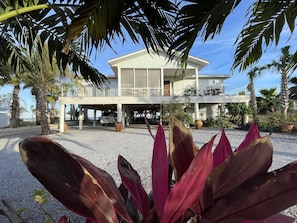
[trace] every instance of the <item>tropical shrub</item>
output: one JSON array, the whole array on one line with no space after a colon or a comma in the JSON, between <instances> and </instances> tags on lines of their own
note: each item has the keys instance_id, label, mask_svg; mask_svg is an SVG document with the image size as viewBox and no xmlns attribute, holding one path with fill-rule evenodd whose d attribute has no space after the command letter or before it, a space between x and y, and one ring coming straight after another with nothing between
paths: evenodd
<instances>
[{"instance_id":1,"label":"tropical shrub","mask_svg":"<svg viewBox=\"0 0 297 223\"><path fill-rule=\"evenodd\" d=\"M117 187L112 177L106 172L82 157L70 153L59 144L46 137L39 136L26 139L19 144L20 152L22 158L29 171L44 185L47 190L67 208L85 217L87 222L107 223L124 222L130 223L135 222L152 223L195 222L206 223L243 222L247 223L266 222L274 223L278 222L294 222L292 218L278 213L297 203L297 162L293 162L279 169L268 172L272 162L273 148L268 136L260 137L256 123L252 124L246 137L236 150L232 151L230 143L223 129L218 143L213 151L213 146L216 135L200 149L195 145L191 134L182 122L172 117L169 129L169 152L167 148L163 127L159 124L154 140L152 164L152 193L148 194L142 186L140 177L129 162L123 157L119 155L118 160L118 167L122 181L121 185ZM69 222L64 215L59 222Z\"/></svg>"},{"instance_id":2,"label":"tropical shrub","mask_svg":"<svg viewBox=\"0 0 297 223\"><path fill-rule=\"evenodd\" d=\"M164 125L168 125L170 122L171 116L175 116L185 124L188 125L194 124L194 120L192 114L186 111L187 107L188 109L189 104L185 103L181 103L177 101L174 101L174 102L166 104L167 103L163 103L162 106L161 114L160 116Z\"/></svg>"},{"instance_id":3,"label":"tropical shrub","mask_svg":"<svg viewBox=\"0 0 297 223\"><path fill-rule=\"evenodd\" d=\"M237 126L228 120L231 118L222 116L220 117L218 117L215 119L211 117L207 118L203 123L204 128L205 127L220 128L222 127L227 128L235 127Z\"/></svg>"},{"instance_id":4,"label":"tropical shrub","mask_svg":"<svg viewBox=\"0 0 297 223\"><path fill-rule=\"evenodd\" d=\"M281 112L272 112L268 113L264 116L260 115L259 117L258 124L259 128L264 131L276 132L281 131L281 128L285 126L292 125L297 126L297 116L296 111L292 111L285 117L284 117L279 113Z\"/></svg>"},{"instance_id":5,"label":"tropical shrub","mask_svg":"<svg viewBox=\"0 0 297 223\"><path fill-rule=\"evenodd\" d=\"M245 115L250 114L251 114L251 107L246 105L245 103L229 103L224 106L228 109L228 113L230 116L230 121L235 124L239 126L243 125L243 120Z\"/></svg>"}]
</instances>

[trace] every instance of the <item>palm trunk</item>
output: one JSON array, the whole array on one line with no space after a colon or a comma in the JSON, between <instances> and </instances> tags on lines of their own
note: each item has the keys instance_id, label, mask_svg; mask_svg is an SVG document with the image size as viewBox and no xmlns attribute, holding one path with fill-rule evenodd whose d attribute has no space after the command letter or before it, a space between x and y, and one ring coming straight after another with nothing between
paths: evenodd
<instances>
[{"instance_id":1,"label":"palm trunk","mask_svg":"<svg viewBox=\"0 0 297 223\"><path fill-rule=\"evenodd\" d=\"M281 88L280 103L280 107L281 115L284 117L288 116L287 115L288 109L288 90L287 77L286 72L283 72L281 78Z\"/></svg>"},{"instance_id":2,"label":"palm trunk","mask_svg":"<svg viewBox=\"0 0 297 223\"><path fill-rule=\"evenodd\" d=\"M250 81L250 83L248 87L248 91L249 89L251 96L250 94L251 100L251 104L253 111L253 121L255 121L256 123L257 119L257 114L258 110L257 105L257 101L255 93L254 82L252 81Z\"/></svg>"},{"instance_id":3,"label":"palm trunk","mask_svg":"<svg viewBox=\"0 0 297 223\"><path fill-rule=\"evenodd\" d=\"M14 84L13 95L13 99L11 107L11 113L10 126L11 128L15 128L20 127L20 113L19 98L19 94L20 88L19 84L15 85Z\"/></svg>"},{"instance_id":4,"label":"palm trunk","mask_svg":"<svg viewBox=\"0 0 297 223\"><path fill-rule=\"evenodd\" d=\"M40 125L41 124L40 119L40 113L39 109L40 105L38 104L40 104L40 100L38 98L38 94L36 94L35 97L36 103L36 107L35 105L36 109L36 113L35 111L36 118L35 123L36 125Z\"/></svg>"},{"instance_id":5,"label":"palm trunk","mask_svg":"<svg viewBox=\"0 0 297 223\"><path fill-rule=\"evenodd\" d=\"M56 101L55 100L51 102L50 115L50 123L53 124L55 123L55 119L56 107L55 109L56 105Z\"/></svg>"},{"instance_id":6,"label":"palm trunk","mask_svg":"<svg viewBox=\"0 0 297 223\"><path fill-rule=\"evenodd\" d=\"M47 135L51 133L50 128L48 121L47 113L46 100L46 96L44 91L42 87L40 87L42 86L38 87L38 93L37 91L38 97L37 96L38 100L39 101L37 111L40 115L40 117L41 131L43 135Z\"/></svg>"}]
</instances>

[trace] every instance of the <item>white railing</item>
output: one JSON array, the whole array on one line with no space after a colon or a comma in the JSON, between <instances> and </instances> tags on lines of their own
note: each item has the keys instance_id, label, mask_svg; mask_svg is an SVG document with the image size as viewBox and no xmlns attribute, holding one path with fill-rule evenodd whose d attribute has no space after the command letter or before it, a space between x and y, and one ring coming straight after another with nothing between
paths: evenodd
<instances>
[{"instance_id":1,"label":"white railing","mask_svg":"<svg viewBox=\"0 0 297 223\"><path fill-rule=\"evenodd\" d=\"M121 91L121 96L161 96L161 88L122 88Z\"/></svg>"},{"instance_id":2,"label":"white railing","mask_svg":"<svg viewBox=\"0 0 297 223\"><path fill-rule=\"evenodd\" d=\"M200 96L210 96L229 95L233 95L231 96L242 94L240 93L245 92L245 94L247 94L245 85L199 85L198 94ZM178 88L173 89L173 96L196 96L196 89L193 87L189 88L183 89L176 89Z\"/></svg>"},{"instance_id":3,"label":"white railing","mask_svg":"<svg viewBox=\"0 0 297 223\"><path fill-rule=\"evenodd\" d=\"M211 96L228 95L232 96L241 94L243 92L247 94L245 85L199 85L199 88L198 92L199 96ZM160 88L121 88L121 96L147 96L151 97L158 96L162 96L162 89ZM87 92L78 96L86 96L103 97L118 96L118 89L112 89L100 90L96 89L95 93ZM171 88L168 96L196 96L196 89L193 87L190 88L183 89L179 88Z\"/></svg>"}]
</instances>

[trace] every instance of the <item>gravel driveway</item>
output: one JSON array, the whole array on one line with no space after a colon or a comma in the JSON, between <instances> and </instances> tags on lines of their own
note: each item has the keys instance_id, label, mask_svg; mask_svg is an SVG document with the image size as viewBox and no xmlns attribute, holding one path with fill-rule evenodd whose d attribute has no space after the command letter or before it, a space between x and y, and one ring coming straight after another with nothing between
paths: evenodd
<instances>
[{"instance_id":1,"label":"gravel driveway","mask_svg":"<svg viewBox=\"0 0 297 223\"><path fill-rule=\"evenodd\" d=\"M48 136L62 145L71 152L79 155L89 160L94 164L110 173L119 184L119 175L117 169L117 158L119 154L125 157L133 166L138 172L146 189L150 190L151 173L150 169L153 144L153 140L144 126L134 126L125 129L121 132L115 132L114 127L86 127L82 130L79 130L75 127L69 127L66 133L56 133ZM36 189L41 190L42 186L29 172L24 165L20 157L18 147L18 143L23 139L40 133L40 129L27 127L16 130L6 129L0 130L0 198L9 202L12 206L18 210L23 210L22 217L28 222L40 223L44 221L45 215L41 214L38 206L34 201L33 194ZM273 163L271 169L275 169L295 160L297 160L297 135L289 134L281 134L273 133L270 138L274 148L274 152ZM44 208L54 215L54 219L65 214L72 217L75 222L84 222L77 216L64 209L56 200L50 197L48 202ZM210 140L211 136L220 133L220 129L214 129L204 128L200 130L192 130L194 140L200 149L202 145ZM245 131L230 129L226 129L226 133L234 150L239 145L246 135ZM297 216L295 206L285 211L287 215ZM0 216L0 223L7 223L6 219ZM155 133L157 129L153 128L151 132ZM1 203L0 204L0 209L5 209ZM219 137L216 138L215 145L217 144ZM268 133L261 133L262 137ZM168 137L168 131L166 131L166 137Z\"/></svg>"}]
</instances>

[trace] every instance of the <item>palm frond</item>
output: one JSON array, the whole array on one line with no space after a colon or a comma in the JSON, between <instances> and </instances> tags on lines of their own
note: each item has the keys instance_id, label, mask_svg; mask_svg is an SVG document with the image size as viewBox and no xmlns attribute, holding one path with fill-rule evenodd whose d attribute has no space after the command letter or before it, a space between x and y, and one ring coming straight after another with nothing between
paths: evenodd
<instances>
[{"instance_id":1,"label":"palm frond","mask_svg":"<svg viewBox=\"0 0 297 223\"><path fill-rule=\"evenodd\" d=\"M200 36L204 42L205 41L213 38L216 34L220 33L221 29L226 18L237 6L241 1L239 0L224 1L210 0L207 1L203 0L186 0L188 1L183 1L183 5L180 11L175 29L176 38L169 50L172 58L174 51L178 51L182 52L182 57L184 61L188 56L189 52L193 45L197 37Z\"/></svg>"},{"instance_id":2,"label":"palm frond","mask_svg":"<svg viewBox=\"0 0 297 223\"><path fill-rule=\"evenodd\" d=\"M53 58L56 57L60 69L64 70L69 63L76 73L76 74L87 78L99 87L103 86L106 79L99 71L91 66L86 56L80 46L74 45L74 44L70 46L70 54L68 55L62 52L63 47L66 42L65 35L66 37L66 31L65 27L73 20L75 10L81 2L78 0L64 2L62 1L52 1L61 4L59 5L52 5L51 7L36 11L19 15L7 20L1 24L0 34L5 41L14 42L14 48L12 49L0 52L6 53L6 57L1 58L11 57L12 59L11 63L16 66L16 61L19 57L19 53L23 47L29 50L31 55L34 50L34 43L37 38L40 38L41 44L37 47L41 57L42 57L42 48L47 44L49 54L49 58L51 65L53 62ZM0 8L6 6L5 1L0 7ZM18 7L18 3L17 6L11 5L11 9ZM13 34L13 38L9 38L9 34ZM45 3L45 0L41 0L40 3ZM0 42L3 43L7 46L6 42Z\"/></svg>"},{"instance_id":3,"label":"palm frond","mask_svg":"<svg viewBox=\"0 0 297 223\"><path fill-rule=\"evenodd\" d=\"M140 38L146 46L155 49L159 46L163 47L166 43L168 45L171 36L169 33L174 20L173 16L177 9L174 4L167 0L156 0L152 1L138 0L139 1L130 0L124 1L118 0L98 1L91 1L81 5L75 12L75 18L71 23L67 31L67 39L71 42L77 39L80 43L82 45L91 50L92 47L99 48L106 44L113 49L109 41L115 39L115 37L119 38L123 43L126 39L127 34L135 43L139 43ZM69 44L63 49L67 52ZM88 38L88 42L83 38Z\"/></svg>"},{"instance_id":4,"label":"palm frond","mask_svg":"<svg viewBox=\"0 0 297 223\"><path fill-rule=\"evenodd\" d=\"M263 52L263 48L268 47L273 41L277 45L279 41L281 33L286 23L290 29L291 35L294 31L295 25L295 21L297 14L297 6L294 0L280 1L267 0L263 1L259 1L255 2L249 10L250 17L236 40L237 46L235 54L235 60L233 65L233 69L238 67L243 70L252 64L258 61L261 57Z\"/></svg>"}]
</instances>

